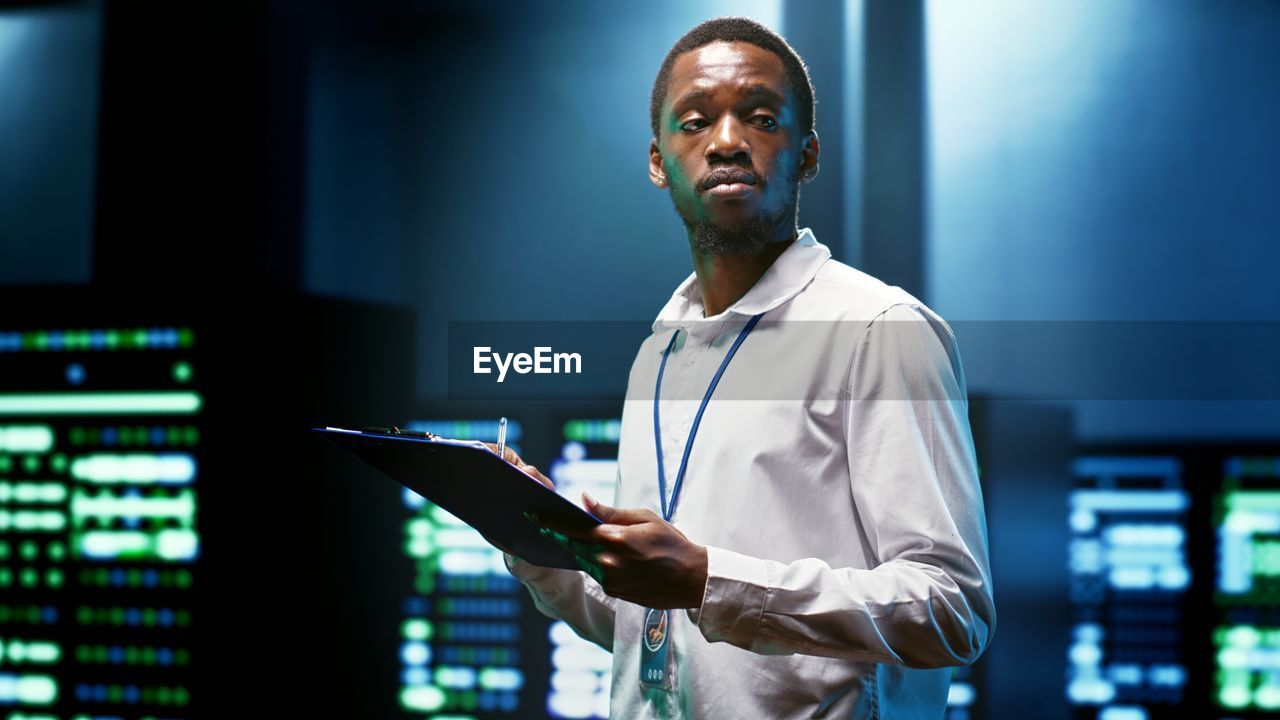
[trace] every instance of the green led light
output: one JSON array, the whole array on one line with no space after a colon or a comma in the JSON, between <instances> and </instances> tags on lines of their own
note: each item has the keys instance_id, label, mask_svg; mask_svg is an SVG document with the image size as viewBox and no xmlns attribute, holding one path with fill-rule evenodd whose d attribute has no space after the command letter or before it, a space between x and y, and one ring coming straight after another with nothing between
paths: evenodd
<instances>
[{"instance_id":1,"label":"green led light","mask_svg":"<svg viewBox=\"0 0 1280 720\"><path fill-rule=\"evenodd\" d=\"M405 621L402 626L402 631L403 635L406 639L423 641L430 640L431 636L431 623L424 619L411 619Z\"/></svg>"},{"instance_id":2,"label":"green led light","mask_svg":"<svg viewBox=\"0 0 1280 720\"><path fill-rule=\"evenodd\" d=\"M4 473L8 473L12 471L12 459L10 455L4 454L0 454L0 472Z\"/></svg>"},{"instance_id":3,"label":"green led light","mask_svg":"<svg viewBox=\"0 0 1280 720\"><path fill-rule=\"evenodd\" d=\"M183 361L176 362L172 369L173 378L177 383L184 384L190 382L193 376L193 370L190 363Z\"/></svg>"},{"instance_id":4,"label":"green led light","mask_svg":"<svg viewBox=\"0 0 1280 720\"><path fill-rule=\"evenodd\" d=\"M1252 511L1271 512L1280 511L1280 492L1270 491L1244 491L1227 494L1226 505L1229 511Z\"/></svg>"},{"instance_id":5,"label":"green led light","mask_svg":"<svg viewBox=\"0 0 1280 720\"><path fill-rule=\"evenodd\" d=\"M15 683L16 697L19 703L35 705L48 705L54 703L57 699L57 685L52 677L37 675L20 675Z\"/></svg>"},{"instance_id":6,"label":"green led light","mask_svg":"<svg viewBox=\"0 0 1280 720\"><path fill-rule=\"evenodd\" d=\"M38 555L38 545L33 541L23 541L20 546L19 552L22 559L29 561L34 560Z\"/></svg>"},{"instance_id":7,"label":"green led light","mask_svg":"<svg viewBox=\"0 0 1280 720\"><path fill-rule=\"evenodd\" d=\"M55 415L78 414L151 414L156 413L193 414L199 412L203 402L201 394L192 392L87 393L68 392L62 393L27 394L0 394L0 415Z\"/></svg>"},{"instance_id":8,"label":"green led light","mask_svg":"<svg viewBox=\"0 0 1280 720\"><path fill-rule=\"evenodd\" d=\"M0 587L10 587L13 582L13 578L12 571L6 567L0 567Z\"/></svg>"},{"instance_id":9,"label":"green led light","mask_svg":"<svg viewBox=\"0 0 1280 720\"><path fill-rule=\"evenodd\" d=\"M402 688L400 698L402 707L411 711L433 712L440 709L444 706L446 698L443 690L434 686L416 686Z\"/></svg>"},{"instance_id":10,"label":"green led light","mask_svg":"<svg viewBox=\"0 0 1280 720\"><path fill-rule=\"evenodd\" d=\"M195 340L195 333L189 328L179 328L178 333L178 343L179 347L186 348L193 347Z\"/></svg>"},{"instance_id":11,"label":"green led light","mask_svg":"<svg viewBox=\"0 0 1280 720\"><path fill-rule=\"evenodd\" d=\"M39 471L41 463L38 456L29 455L23 458L23 470L31 475Z\"/></svg>"},{"instance_id":12,"label":"green led light","mask_svg":"<svg viewBox=\"0 0 1280 720\"><path fill-rule=\"evenodd\" d=\"M607 420L571 420L566 423L563 430L564 437L568 440L582 442L616 442L620 439L621 425L620 421L615 419Z\"/></svg>"},{"instance_id":13,"label":"green led light","mask_svg":"<svg viewBox=\"0 0 1280 720\"><path fill-rule=\"evenodd\" d=\"M54 436L53 429L46 425L0 425L0 451L31 453L48 453L54 445Z\"/></svg>"},{"instance_id":14,"label":"green led light","mask_svg":"<svg viewBox=\"0 0 1280 720\"><path fill-rule=\"evenodd\" d=\"M21 585L27 588L35 587L38 583L38 572L33 568L28 567L21 570L19 577Z\"/></svg>"}]
</instances>

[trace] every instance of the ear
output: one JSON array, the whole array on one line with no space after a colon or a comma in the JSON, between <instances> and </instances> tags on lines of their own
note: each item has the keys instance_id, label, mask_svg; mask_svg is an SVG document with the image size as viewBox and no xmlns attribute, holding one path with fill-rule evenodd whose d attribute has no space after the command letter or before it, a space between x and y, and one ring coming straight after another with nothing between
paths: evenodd
<instances>
[{"instance_id":1,"label":"ear","mask_svg":"<svg viewBox=\"0 0 1280 720\"><path fill-rule=\"evenodd\" d=\"M659 188L665 188L667 185L667 179L663 164L662 158L657 139L655 137L651 142L649 150L649 178L652 184Z\"/></svg>"},{"instance_id":2,"label":"ear","mask_svg":"<svg viewBox=\"0 0 1280 720\"><path fill-rule=\"evenodd\" d=\"M820 142L816 131L810 131L803 141L801 150L802 156L799 175L801 182L810 182L817 176L819 169Z\"/></svg>"}]
</instances>

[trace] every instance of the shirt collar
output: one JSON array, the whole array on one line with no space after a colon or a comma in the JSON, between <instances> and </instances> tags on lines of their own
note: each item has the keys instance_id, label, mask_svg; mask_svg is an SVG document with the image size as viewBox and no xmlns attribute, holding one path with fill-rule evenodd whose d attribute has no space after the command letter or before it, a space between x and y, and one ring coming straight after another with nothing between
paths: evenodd
<instances>
[{"instance_id":1,"label":"shirt collar","mask_svg":"<svg viewBox=\"0 0 1280 720\"><path fill-rule=\"evenodd\" d=\"M677 288L659 314L653 325L653 330L658 333L663 325L708 319L724 319L731 314L753 316L776 308L796 295L808 285L824 262L831 257L830 249L817 242L811 230L807 228L800 231L796 240L779 256L765 273L745 295L715 318L703 318L704 308L695 273L689 275Z\"/></svg>"}]
</instances>

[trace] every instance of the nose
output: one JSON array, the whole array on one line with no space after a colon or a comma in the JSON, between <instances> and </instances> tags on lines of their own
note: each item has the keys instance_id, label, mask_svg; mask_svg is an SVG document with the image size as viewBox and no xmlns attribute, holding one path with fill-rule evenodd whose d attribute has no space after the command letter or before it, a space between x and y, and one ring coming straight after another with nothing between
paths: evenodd
<instances>
[{"instance_id":1,"label":"nose","mask_svg":"<svg viewBox=\"0 0 1280 720\"><path fill-rule=\"evenodd\" d=\"M751 155L751 150L739 119L733 113L726 113L717 123L706 148L704 154L709 164L731 161L750 161Z\"/></svg>"}]
</instances>

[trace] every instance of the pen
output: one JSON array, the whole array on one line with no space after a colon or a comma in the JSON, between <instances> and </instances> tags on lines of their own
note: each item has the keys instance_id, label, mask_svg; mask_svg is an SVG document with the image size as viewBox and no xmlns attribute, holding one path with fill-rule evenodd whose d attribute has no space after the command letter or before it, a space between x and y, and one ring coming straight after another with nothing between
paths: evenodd
<instances>
[{"instance_id":1,"label":"pen","mask_svg":"<svg viewBox=\"0 0 1280 720\"><path fill-rule=\"evenodd\" d=\"M505 453L507 426L507 417L500 417L498 424L497 445L498 451L498 455L505 460Z\"/></svg>"}]
</instances>

